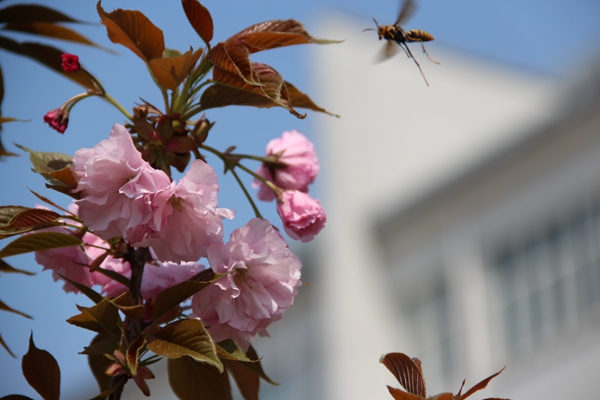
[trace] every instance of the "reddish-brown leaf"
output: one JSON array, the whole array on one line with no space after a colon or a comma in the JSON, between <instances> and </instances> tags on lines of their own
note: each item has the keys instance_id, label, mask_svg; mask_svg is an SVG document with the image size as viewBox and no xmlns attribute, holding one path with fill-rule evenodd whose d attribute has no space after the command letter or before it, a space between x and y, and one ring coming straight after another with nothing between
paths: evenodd
<instances>
[{"instance_id":1,"label":"reddish-brown leaf","mask_svg":"<svg viewBox=\"0 0 600 400\"><path fill-rule=\"evenodd\" d=\"M47 180L51 180L51 178L57 181L65 186L70 189L75 189L77 186L77 182L74 177L72 171L70 167L67 167L62 169L51 172L45 174L40 172Z\"/></svg>"},{"instance_id":2,"label":"reddish-brown leaf","mask_svg":"<svg viewBox=\"0 0 600 400\"><path fill-rule=\"evenodd\" d=\"M5 25L2 29L22 32L59 39L65 40L98 47L98 45L77 32L69 28L49 22L40 22L18 23L12 22Z\"/></svg>"},{"instance_id":3,"label":"reddish-brown leaf","mask_svg":"<svg viewBox=\"0 0 600 400\"><path fill-rule=\"evenodd\" d=\"M15 268L10 265L4 261L5 260L0 259L0 272L5 273L18 273L30 276L36 275L36 273L20 269Z\"/></svg>"},{"instance_id":4,"label":"reddish-brown leaf","mask_svg":"<svg viewBox=\"0 0 600 400\"><path fill-rule=\"evenodd\" d=\"M214 85L208 88L203 94L200 101L202 109L205 109L230 105L249 105L259 107L264 107L281 106L299 118L305 118L306 114L300 114L293 107L290 101L287 87L280 74L270 66L259 63L251 63L252 73L255 77L259 85L254 85L247 82L242 79L237 75L217 67L213 68L213 78L215 82L219 82L219 85ZM242 92L247 92L252 93L249 95ZM217 87L222 85L226 87Z\"/></svg>"},{"instance_id":5,"label":"reddish-brown leaf","mask_svg":"<svg viewBox=\"0 0 600 400\"><path fill-rule=\"evenodd\" d=\"M16 313L16 314L20 315L29 319L33 319L33 317L29 316L29 315L22 312L14 309L7 305L7 304L0 300L0 310Z\"/></svg>"},{"instance_id":6,"label":"reddish-brown leaf","mask_svg":"<svg viewBox=\"0 0 600 400\"><path fill-rule=\"evenodd\" d=\"M100 390L102 392L111 388L112 378L104 373L107 367L113 362L102 354L96 354L96 352L87 352L89 367L97 382ZM86 349L98 347L96 345L102 344L105 353L112 355L114 351L118 346L118 340L113 336L101 333L95 336L88 347Z\"/></svg>"},{"instance_id":7,"label":"reddish-brown leaf","mask_svg":"<svg viewBox=\"0 0 600 400\"><path fill-rule=\"evenodd\" d=\"M11 23L32 22L81 22L53 9L41 5L27 4L19 4L6 7L0 10L0 23L11 22Z\"/></svg>"},{"instance_id":8,"label":"reddish-brown leaf","mask_svg":"<svg viewBox=\"0 0 600 400\"><path fill-rule=\"evenodd\" d=\"M11 395L5 396L1 398L0 399L1 400L34 400L26 396L13 394Z\"/></svg>"},{"instance_id":9,"label":"reddish-brown leaf","mask_svg":"<svg viewBox=\"0 0 600 400\"><path fill-rule=\"evenodd\" d=\"M424 400L424 398L404 391L399 389L388 386L387 387L390 393L395 400Z\"/></svg>"},{"instance_id":10,"label":"reddish-brown leaf","mask_svg":"<svg viewBox=\"0 0 600 400\"><path fill-rule=\"evenodd\" d=\"M244 79L248 83L254 85L258 85L260 84L256 79L253 74L251 63L249 57L250 53L247 47L240 43L229 43L219 43L209 52L209 58L215 65L228 72L236 74Z\"/></svg>"},{"instance_id":11,"label":"reddish-brown leaf","mask_svg":"<svg viewBox=\"0 0 600 400\"><path fill-rule=\"evenodd\" d=\"M334 114L319 106L314 103L310 97L305 94L297 89L294 85L286 81L285 81L290 101L294 108L303 108L325 113L329 115L334 116L339 118L340 115Z\"/></svg>"},{"instance_id":12,"label":"reddish-brown leaf","mask_svg":"<svg viewBox=\"0 0 600 400\"><path fill-rule=\"evenodd\" d=\"M205 363L199 362L188 356L184 356L176 359L168 359L168 376L170 385L173 391L178 398L184 400L195 400L200 398L204 400L227 400L232 399L230 382L226 371L220 372L212 365Z\"/></svg>"},{"instance_id":13,"label":"reddish-brown leaf","mask_svg":"<svg viewBox=\"0 0 600 400\"><path fill-rule=\"evenodd\" d=\"M207 9L197 0L182 0L182 5L188 20L196 32L207 45L209 44L213 37L213 23L211 15Z\"/></svg>"},{"instance_id":14,"label":"reddish-brown leaf","mask_svg":"<svg viewBox=\"0 0 600 400\"><path fill-rule=\"evenodd\" d=\"M138 11L117 9L107 14L101 6L101 0L97 4L97 10L103 24L106 26L109 39L114 43L120 44L128 48L141 58L146 62L156 58L161 58L164 50L164 41L163 32L150 21L145 15Z\"/></svg>"},{"instance_id":15,"label":"reddish-brown leaf","mask_svg":"<svg viewBox=\"0 0 600 400\"><path fill-rule=\"evenodd\" d=\"M381 358L380 362L384 364L396 378L403 387L410 393L423 398L426 397L426 390L425 381L420 366L415 363L410 357L403 353L389 353Z\"/></svg>"},{"instance_id":16,"label":"reddish-brown leaf","mask_svg":"<svg viewBox=\"0 0 600 400\"><path fill-rule=\"evenodd\" d=\"M22 368L23 374L27 381L40 395L44 399L58 400L60 396L60 369L54 357L47 351L36 348L33 339L32 333L29 342L29 347L28 352L22 357Z\"/></svg>"},{"instance_id":17,"label":"reddish-brown leaf","mask_svg":"<svg viewBox=\"0 0 600 400\"><path fill-rule=\"evenodd\" d=\"M452 393L447 392L445 393L439 394L430 398L432 400L453 400L453 396Z\"/></svg>"},{"instance_id":18,"label":"reddish-brown leaf","mask_svg":"<svg viewBox=\"0 0 600 400\"><path fill-rule=\"evenodd\" d=\"M225 360L224 364L236 383L240 392L245 400L259 400L259 396L260 380L258 376L243 366L240 362Z\"/></svg>"},{"instance_id":19,"label":"reddish-brown leaf","mask_svg":"<svg viewBox=\"0 0 600 400\"><path fill-rule=\"evenodd\" d=\"M19 213L13 217L10 221L8 225L17 229L34 227L55 221L60 218L60 215L55 212L50 210L40 209L29 209Z\"/></svg>"},{"instance_id":20,"label":"reddish-brown leaf","mask_svg":"<svg viewBox=\"0 0 600 400\"><path fill-rule=\"evenodd\" d=\"M498 375L503 372L506 367L505 367L501 369L501 370L494 374L488 377L477 384L470 389L463 395L458 398L461 400L466 399L476 392L485 388L492 379Z\"/></svg>"},{"instance_id":21,"label":"reddish-brown leaf","mask_svg":"<svg viewBox=\"0 0 600 400\"><path fill-rule=\"evenodd\" d=\"M56 72L88 89L94 89L95 85L89 75L81 71L69 73L64 72L61 66L61 54L66 53L54 47L38 43L26 42L17 42L5 37L0 37L0 48L13 52L20 55L28 57L37 61Z\"/></svg>"},{"instance_id":22,"label":"reddish-brown leaf","mask_svg":"<svg viewBox=\"0 0 600 400\"><path fill-rule=\"evenodd\" d=\"M169 89L173 90L182 83L189 74L202 53L202 48L194 52L190 49L189 51L177 57L165 58L158 58L150 60L149 64L156 78L161 84Z\"/></svg>"},{"instance_id":23,"label":"reddish-brown leaf","mask_svg":"<svg viewBox=\"0 0 600 400\"><path fill-rule=\"evenodd\" d=\"M250 53L281 47L300 44L321 44L338 43L341 41L319 39L315 38L308 34L301 23L295 20L290 19L288 20L271 20L255 24L239 32L225 41L231 43L240 42L249 48Z\"/></svg>"}]
</instances>

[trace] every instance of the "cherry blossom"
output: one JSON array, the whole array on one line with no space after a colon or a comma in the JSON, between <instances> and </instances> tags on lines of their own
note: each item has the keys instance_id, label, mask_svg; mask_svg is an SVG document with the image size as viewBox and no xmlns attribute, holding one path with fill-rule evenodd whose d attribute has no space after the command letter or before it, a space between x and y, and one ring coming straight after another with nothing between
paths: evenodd
<instances>
[{"instance_id":1,"label":"cherry blossom","mask_svg":"<svg viewBox=\"0 0 600 400\"><path fill-rule=\"evenodd\" d=\"M105 240L120 236L135 246L148 246L148 237L156 232L151 223L153 214L152 197L159 189L168 189L171 180L164 172L153 168L143 159L135 147L128 131L121 125L115 123L108 139L101 142L91 149L85 148L78 150L73 158L72 170L78 183L76 191L81 193L81 199L77 201L80 216L86 225Z\"/></svg>"},{"instance_id":2,"label":"cherry blossom","mask_svg":"<svg viewBox=\"0 0 600 400\"><path fill-rule=\"evenodd\" d=\"M264 336L268 335L266 329L271 323L280 319L285 311L292 305L301 282L300 277L301 264L298 258L290 252L289 247L268 220L254 218L232 233L227 244L215 243L208 248L208 259L214 273L228 273L226 276L195 294L192 301L192 309L195 316L201 319L217 342L229 338L235 340L241 348L246 349L250 340L257 334Z\"/></svg>"},{"instance_id":3,"label":"cherry blossom","mask_svg":"<svg viewBox=\"0 0 600 400\"><path fill-rule=\"evenodd\" d=\"M206 248L213 243L222 242L224 236L222 218L233 218L234 214L231 210L217 207L218 183L217 175L211 167L203 161L195 160L186 174L177 184L173 183L166 189L160 191L153 197L154 212L153 223L157 233L150 237L149 242L159 260L166 260L175 262L186 261L194 261L207 255Z\"/></svg>"}]
</instances>

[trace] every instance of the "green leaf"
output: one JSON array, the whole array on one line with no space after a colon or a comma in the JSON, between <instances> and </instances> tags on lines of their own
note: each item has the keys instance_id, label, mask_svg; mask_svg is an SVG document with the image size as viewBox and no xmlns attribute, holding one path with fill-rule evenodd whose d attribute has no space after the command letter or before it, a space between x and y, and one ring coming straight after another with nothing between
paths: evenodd
<instances>
[{"instance_id":1,"label":"green leaf","mask_svg":"<svg viewBox=\"0 0 600 400\"><path fill-rule=\"evenodd\" d=\"M8 306L7 304L0 300L0 310L2 310L10 312L15 313L22 316L26 318L33 319L31 316L20 311L14 309Z\"/></svg>"},{"instance_id":2,"label":"green leaf","mask_svg":"<svg viewBox=\"0 0 600 400\"><path fill-rule=\"evenodd\" d=\"M58 220L62 217L53 211L49 210L32 208L29 208L19 211L9 220L7 224L0 223L0 238L3 238L35 230L43 229L53 226L63 225L63 223ZM2 216L3 218L8 216L11 212L18 211L12 206L5 207L0 207L0 210L5 211Z\"/></svg>"},{"instance_id":3,"label":"green leaf","mask_svg":"<svg viewBox=\"0 0 600 400\"><path fill-rule=\"evenodd\" d=\"M33 171L40 174L53 185L74 187L78 186L70 169L72 162L72 157L65 154L53 152L40 152L32 150L20 145L14 144L19 148L29 153L29 157L33 167Z\"/></svg>"},{"instance_id":4,"label":"green leaf","mask_svg":"<svg viewBox=\"0 0 600 400\"><path fill-rule=\"evenodd\" d=\"M100 333L107 333L113 335L119 335L122 322L119 316L117 307L107 299L105 299L91 308L77 306L81 313L68 319L67 322L85 329L91 330Z\"/></svg>"},{"instance_id":5,"label":"green leaf","mask_svg":"<svg viewBox=\"0 0 600 400\"><path fill-rule=\"evenodd\" d=\"M185 356L189 356L198 361L207 363L215 367L221 372L223 371L223 366L216 353L215 345L201 321L194 319L184 319L169 324L163 327L154 333L155 339L148 343L148 348L157 354L169 358L179 358Z\"/></svg>"},{"instance_id":6,"label":"green leaf","mask_svg":"<svg viewBox=\"0 0 600 400\"><path fill-rule=\"evenodd\" d=\"M257 354L255 350L251 345L246 352L246 356L250 359L250 362L237 362L238 364L272 385L278 386L279 384L269 378L264 371L261 364L260 359Z\"/></svg>"},{"instance_id":7,"label":"green leaf","mask_svg":"<svg viewBox=\"0 0 600 400\"><path fill-rule=\"evenodd\" d=\"M56 232L38 232L25 235L17 238L1 250L0 251L0 258L32 252L57 248L82 245L82 241L73 235Z\"/></svg>"},{"instance_id":8,"label":"green leaf","mask_svg":"<svg viewBox=\"0 0 600 400\"><path fill-rule=\"evenodd\" d=\"M23 206L0 206L0 228L3 227L8 226L13 217L17 215L21 212L31 209Z\"/></svg>"},{"instance_id":9,"label":"green leaf","mask_svg":"<svg viewBox=\"0 0 600 400\"><path fill-rule=\"evenodd\" d=\"M103 296L91 288L85 285L75 281L71 280L57 272L57 273L61 278L74 286L96 304L100 303L104 298Z\"/></svg>"},{"instance_id":10,"label":"green leaf","mask_svg":"<svg viewBox=\"0 0 600 400\"><path fill-rule=\"evenodd\" d=\"M253 360L250 360L239 346L231 339L228 339L218 343L216 346L218 356L222 359L227 360L250 362Z\"/></svg>"},{"instance_id":11,"label":"green leaf","mask_svg":"<svg viewBox=\"0 0 600 400\"><path fill-rule=\"evenodd\" d=\"M28 352L22 357L22 371L27 381L37 392L45 400L59 400L60 394L60 369L54 357L47 351L36 348L33 339L32 333L29 342L29 347Z\"/></svg>"},{"instance_id":12,"label":"green leaf","mask_svg":"<svg viewBox=\"0 0 600 400\"><path fill-rule=\"evenodd\" d=\"M19 273L30 276L36 275L36 273L20 269L15 268L11 266L7 263L4 260L0 259L0 272L7 273Z\"/></svg>"},{"instance_id":13,"label":"green leaf","mask_svg":"<svg viewBox=\"0 0 600 400\"><path fill-rule=\"evenodd\" d=\"M0 345L14 358L16 358L15 354L12 352L4 341L1 335L0 336Z\"/></svg>"},{"instance_id":14,"label":"green leaf","mask_svg":"<svg viewBox=\"0 0 600 400\"><path fill-rule=\"evenodd\" d=\"M111 302L125 315L131 319L137 321L141 319L145 315L146 311L146 306L139 304L134 304L133 299L131 293L128 291L111 300Z\"/></svg>"},{"instance_id":15,"label":"green leaf","mask_svg":"<svg viewBox=\"0 0 600 400\"><path fill-rule=\"evenodd\" d=\"M140 353L140 351L146 343L146 341L142 335L139 335L130 345L126 352L126 359L127 365L129 370L133 376L137 375L137 371Z\"/></svg>"},{"instance_id":16,"label":"green leaf","mask_svg":"<svg viewBox=\"0 0 600 400\"><path fill-rule=\"evenodd\" d=\"M200 398L204 400L228 400L232 399L231 388L227 372L220 372L212 366L205 363L198 362L192 358L187 356L176 359L168 359L168 374L170 386L177 397L182 400L196 400Z\"/></svg>"},{"instance_id":17,"label":"green leaf","mask_svg":"<svg viewBox=\"0 0 600 400\"><path fill-rule=\"evenodd\" d=\"M93 355L101 355L108 354L112 355L118 347L119 341L119 337L103 334L98 334L89 346L85 346L83 351L78 354Z\"/></svg>"}]
</instances>

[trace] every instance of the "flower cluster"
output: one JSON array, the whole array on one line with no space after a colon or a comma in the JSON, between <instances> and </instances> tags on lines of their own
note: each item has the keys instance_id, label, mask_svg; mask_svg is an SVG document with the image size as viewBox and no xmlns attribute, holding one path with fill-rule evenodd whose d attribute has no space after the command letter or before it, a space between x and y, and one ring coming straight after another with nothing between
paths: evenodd
<instances>
[{"instance_id":1,"label":"flower cluster","mask_svg":"<svg viewBox=\"0 0 600 400\"><path fill-rule=\"evenodd\" d=\"M234 218L231 210L217 208L218 187L216 174L210 166L201 160L194 161L186 175L176 184L163 171L155 169L142 159L140 152L135 148L129 133L123 126L116 124L111 131L110 138L98 144L92 149L80 149L74 154L72 171L78 184L76 191L81 193L81 199L76 202L79 207L79 214L86 225L102 238L107 239L119 236L134 247L152 247L159 260L172 262L193 261L206 256L206 249L210 244L222 241L223 235L222 218Z\"/></svg>"},{"instance_id":2,"label":"flower cluster","mask_svg":"<svg viewBox=\"0 0 600 400\"><path fill-rule=\"evenodd\" d=\"M193 161L184 177L175 183L164 171L155 168L142 158L128 130L123 125L115 124L108 138L92 148L79 149L74 155L71 169L78 186L72 191L79 197L70 210L89 231L79 230L74 231L62 226L49 229L80 236L85 245L37 251L36 260L46 268L53 270L54 279L67 278L64 290L71 293L80 291L70 281L89 287L100 285L102 294L113 298L129 290L104 271L120 274L128 279L131 275L131 265L112 251L115 237L132 247L149 247L153 259L145 264L140 292L143 299L154 299L161 291L190 278L206 268L197 259L206 257L214 273L226 275L193 296L192 305L193 317L200 319L216 341L234 339L244 350L255 335L265 336L269 325L280 318L292 304L300 285L301 264L277 230L265 219L255 218L231 233L230 240L225 244L222 219L235 217L233 211L218 207L218 181L214 170L202 160ZM305 193L317 174L319 167L313 145L301 134L292 130L268 145L267 152L279 166L262 165L259 170L278 191L277 208L289 237L303 241L311 240L323 227L326 217L320 203ZM262 189L258 197L265 199L268 192ZM273 189L261 182L273 194Z\"/></svg>"},{"instance_id":3,"label":"flower cluster","mask_svg":"<svg viewBox=\"0 0 600 400\"><path fill-rule=\"evenodd\" d=\"M297 131L293 130L284 132L281 137L270 141L266 148L266 157L269 161L263 163L256 172L258 176L253 182L253 186L259 188L257 197L264 201L271 201L277 197L277 211L283 222L285 231L291 238L305 242L309 241L325 227L326 215L321 203L307 194L309 187L314 181L320 168L313 144L302 134Z\"/></svg>"}]
</instances>

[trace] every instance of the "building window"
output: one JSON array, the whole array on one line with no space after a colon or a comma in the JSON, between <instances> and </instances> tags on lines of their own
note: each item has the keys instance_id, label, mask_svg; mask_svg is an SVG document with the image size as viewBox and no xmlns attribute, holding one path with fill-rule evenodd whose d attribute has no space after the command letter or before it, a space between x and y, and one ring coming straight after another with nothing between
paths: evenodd
<instances>
[{"instance_id":1,"label":"building window","mask_svg":"<svg viewBox=\"0 0 600 400\"><path fill-rule=\"evenodd\" d=\"M587 324L600 325L600 207L596 207L564 224L548 231L520 248L505 252L496 259L493 266L500 283L501 321L505 345L509 355L521 355L534 353L540 346L551 343L567 331L577 331Z\"/></svg>"}]
</instances>

